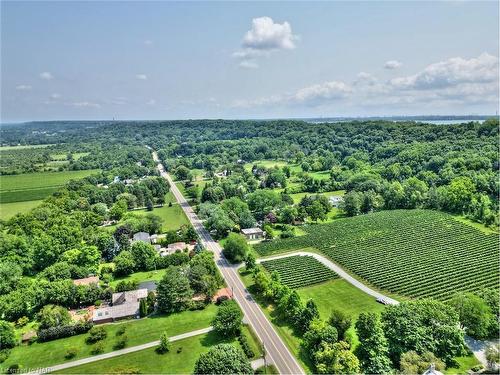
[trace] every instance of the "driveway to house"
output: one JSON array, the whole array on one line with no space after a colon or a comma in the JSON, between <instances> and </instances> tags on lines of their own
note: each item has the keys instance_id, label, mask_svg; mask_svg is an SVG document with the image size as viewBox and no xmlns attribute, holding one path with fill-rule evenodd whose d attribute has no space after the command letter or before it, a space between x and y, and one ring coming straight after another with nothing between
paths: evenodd
<instances>
[{"instance_id":1,"label":"driveway to house","mask_svg":"<svg viewBox=\"0 0 500 375\"><path fill-rule=\"evenodd\" d=\"M291 252L274 256L270 256L265 258L260 258L256 260L257 263L261 263L266 261L285 258L293 256L309 256L313 257L327 267L333 271L339 276L357 288L361 290L367 294L379 299L383 300L387 303L385 304L396 305L400 303L398 301L382 294L370 288L350 275L340 267L325 257L319 254L310 252L302 251L297 251L295 252Z\"/></svg>"},{"instance_id":2,"label":"driveway to house","mask_svg":"<svg viewBox=\"0 0 500 375\"><path fill-rule=\"evenodd\" d=\"M228 287L232 290L234 298L240 306L248 322L259 339L264 344L267 362L274 364L280 374L306 374L298 362L284 343L258 304L253 298L244 285L238 274L238 266L230 264L223 255L221 246L211 236L193 210L161 163L156 152L152 150L152 156L155 161L161 176L165 178L170 184L170 189L182 208L201 240L205 248L213 252L216 265L224 278Z\"/></svg>"},{"instance_id":3,"label":"driveway to house","mask_svg":"<svg viewBox=\"0 0 500 375\"><path fill-rule=\"evenodd\" d=\"M161 342L158 340L155 341L111 352L81 359L45 368L38 369L32 372L28 373L33 375L38 374L46 374L51 372L58 371L81 365L115 357L118 356L135 352L158 346ZM212 326L207 328L201 329L170 337L170 341L172 342L207 333L213 330Z\"/></svg>"}]
</instances>

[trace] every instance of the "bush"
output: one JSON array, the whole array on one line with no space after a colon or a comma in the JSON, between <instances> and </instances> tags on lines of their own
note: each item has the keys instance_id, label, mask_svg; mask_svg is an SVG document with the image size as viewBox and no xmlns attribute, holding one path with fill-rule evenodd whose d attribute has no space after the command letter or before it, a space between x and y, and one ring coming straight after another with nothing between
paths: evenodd
<instances>
[{"instance_id":1,"label":"bush","mask_svg":"<svg viewBox=\"0 0 500 375\"><path fill-rule=\"evenodd\" d=\"M74 358L77 354L78 352L78 348L75 347L71 347L67 349L65 356L66 359L70 359Z\"/></svg>"},{"instance_id":2,"label":"bush","mask_svg":"<svg viewBox=\"0 0 500 375\"><path fill-rule=\"evenodd\" d=\"M44 342L53 340L85 333L89 331L93 326L93 322L82 322L74 325L62 326L54 327L38 331L38 337L37 341Z\"/></svg>"},{"instance_id":3,"label":"bush","mask_svg":"<svg viewBox=\"0 0 500 375\"><path fill-rule=\"evenodd\" d=\"M199 310L203 310L206 306L206 305L205 301L189 301L188 308L188 310L193 311Z\"/></svg>"},{"instance_id":4,"label":"bush","mask_svg":"<svg viewBox=\"0 0 500 375\"><path fill-rule=\"evenodd\" d=\"M86 343L88 344L92 344L105 339L107 336L107 332L104 327L100 327L96 326L91 329L90 328L89 335L86 339Z\"/></svg>"},{"instance_id":5,"label":"bush","mask_svg":"<svg viewBox=\"0 0 500 375\"><path fill-rule=\"evenodd\" d=\"M19 373L20 368L19 364L12 364L7 370L7 374L15 374Z\"/></svg>"},{"instance_id":6,"label":"bush","mask_svg":"<svg viewBox=\"0 0 500 375\"><path fill-rule=\"evenodd\" d=\"M104 351L104 346L102 342L98 342L92 347L91 354L95 355L100 354Z\"/></svg>"},{"instance_id":7,"label":"bush","mask_svg":"<svg viewBox=\"0 0 500 375\"><path fill-rule=\"evenodd\" d=\"M215 303L217 305L219 305L225 301L229 300L229 297L225 295L221 295L223 296L218 297Z\"/></svg>"},{"instance_id":8,"label":"bush","mask_svg":"<svg viewBox=\"0 0 500 375\"><path fill-rule=\"evenodd\" d=\"M242 333L240 333L239 337L238 335L238 340L241 346L244 353L245 353L246 357L250 359L254 357L255 355L249 344L246 336Z\"/></svg>"},{"instance_id":9,"label":"bush","mask_svg":"<svg viewBox=\"0 0 500 375\"><path fill-rule=\"evenodd\" d=\"M136 280L131 280L129 281L123 280L119 282L118 282L115 289L117 293L118 292L122 292L126 291L135 290L138 288L139 282Z\"/></svg>"},{"instance_id":10,"label":"bush","mask_svg":"<svg viewBox=\"0 0 500 375\"><path fill-rule=\"evenodd\" d=\"M113 347L113 349L117 350L125 348L127 344L128 338L126 335L122 335L118 341L117 341Z\"/></svg>"},{"instance_id":11,"label":"bush","mask_svg":"<svg viewBox=\"0 0 500 375\"><path fill-rule=\"evenodd\" d=\"M10 349L2 349L4 350L0 350L0 363L2 363L7 359L10 354Z\"/></svg>"},{"instance_id":12,"label":"bush","mask_svg":"<svg viewBox=\"0 0 500 375\"><path fill-rule=\"evenodd\" d=\"M125 325L121 325L123 326L120 326L116 332L116 336L120 336L124 334L126 330L126 326Z\"/></svg>"},{"instance_id":13,"label":"bush","mask_svg":"<svg viewBox=\"0 0 500 375\"><path fill-rule=\"evenodd\" d=\"M19 318L16 323L16 326L21 327L25 326L29 321L29 318L25 316L22 316L24 317Z\"/></svg>"}]
</instances>

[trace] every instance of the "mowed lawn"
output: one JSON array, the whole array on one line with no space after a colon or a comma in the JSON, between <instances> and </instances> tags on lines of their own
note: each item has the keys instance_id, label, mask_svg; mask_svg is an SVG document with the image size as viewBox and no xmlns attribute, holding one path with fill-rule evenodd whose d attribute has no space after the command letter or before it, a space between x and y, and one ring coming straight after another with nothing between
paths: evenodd
<instances>
[{"instance_id":1,"label":"mowed lawn","mask_svg":"<svg viewBox=\"0 0 500 375\"><path fill-rule=\"evenodd\" d=\"M299 203L302 198L307 195L310 196L316 195L316 193L312 193L303 192L299 193L290 194L295 204ZM329 197L334 196L344 196L345 194L345 190L339 190L335 191L321 193L317 193L320 195L323 195L329 198Z\"/></svg>"},{"instance_id":2,"label":"mowed lawn","mask_svg":"<svg viewBox=\"0 0 500 375\"><path fill-rule=\"evenodd\" d=\"M10 218L18 213L25 213L29 211L39 205L43 200L33 200L31 201L4 203L0 204L0 219L5 220Z\"/></svg>"},{"instance_id":3,"label":"mowed lawn","mask_svg":"<svg viewBox=\"0 0 500 375\"><path fill-rule=\"evenodd\" d=\"M29 173L25 174L0 176L0 202L5 203L29 201L43 199L55 191L71 179L80 179L99 171L97 170L84 170L80 171L46 172Z\"/></svg>"},{"instance_id":4,"label":"mowed lawn","mask_svg":"<svg viewBox=\"0 0 500 375\"><path fill-rule=\"evenodd\" d=\"M172 230L177 230L183 225L190 224L180 205L174 203L170 208L168 204L161 207L155 208L151 211L145 210L147 209L141 210L131 211L135 214L142 215L146 215L151 213L160 217L163 219L162 226L162 231L164 232Z\"/></svg>"},{"instance_id":5,"label":"mowed lawn","mask_svg":"<svg viewBox=\"0 0 500 375\"><path fill-rule=\"evenodd\" d=\"M130 373L134 370L138 370L142 373L151 374L189 374L193 372L194 366L196 361L202 353L207 352L211 346L222 343L229 343L237 347L241 347L238 341L234 338L222 338L214 332L209 333L177 341L171 343L171 348L169 352L164 354L159 354L152 348L92 363L71 368L55 373L82 374ZM249 339L249 343L255 351L257 347L257 342L251 341L251 336L248 336L248 328L244 327L243 332ZM260 355L258 351L255 352Z\"/></svg>"},{"instance_id":6,"label":"mowed lawn","mask_svg":"<svg viewBox=\"0 0 500 375\"><path fill-rule=\"evenodd\" d=\"M209 327L217 309L212 303L203 310L193 311L186 311L176 314L155 316L138 320L131 320L103 325L108 333L107 338L103 341L105 353L113 351L113 347L120 337L115 334L121 326L126 326L125 334L128 338L127 347L134 346L157 340L165 329L171 337L172 336L208 327ZM75 336L42 343L34 343L30 345L23 345L13 348L9 357L2 365L6 368L14 364L18 364L23 368L34 368L45 367L91 356L92 345L86 345L85 340L87 333ZM69 348L76 348L78 352L76 356L69 360L64 357Z\"/></svg>"},{"instance_id":7,"label":"mowed lawn","mask_svg":"<svg viewBox=\"0 0 500 375\"><path fill-rule=\"evenodd\" d=\"M154 271L136 272L124 277L115 278L111 283L110 281L110 286L115 287L121 281L136 281L140 283L146 281L160 281L165 273L167 269L161 269Z\"/></svg>"}]
</instances>

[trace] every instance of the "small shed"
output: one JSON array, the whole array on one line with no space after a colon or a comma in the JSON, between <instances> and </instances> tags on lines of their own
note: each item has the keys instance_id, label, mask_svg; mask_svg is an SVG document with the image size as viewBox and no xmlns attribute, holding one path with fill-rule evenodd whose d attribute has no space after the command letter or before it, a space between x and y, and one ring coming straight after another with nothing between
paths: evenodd
<instances>
[{"instance_id":1,"label":"small shed","mask_svg":"<svg viewBox=\"0 0 500 375\"><path fill-rule=\"evenodd\" d=\"M264 231L261 229L257 227L253 228L250 228L242 229L241 232L247 239L248 240L253 240L262 239L264 236Z\"/></svg>"}]
</instances>

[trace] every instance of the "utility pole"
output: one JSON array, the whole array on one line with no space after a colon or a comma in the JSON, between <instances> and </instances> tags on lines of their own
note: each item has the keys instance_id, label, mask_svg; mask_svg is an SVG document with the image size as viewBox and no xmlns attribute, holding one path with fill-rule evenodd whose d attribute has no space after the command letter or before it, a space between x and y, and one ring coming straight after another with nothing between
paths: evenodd
<instances>
[{"instance_id":1,"label":"utility pole","mask_svg":"<svg viewBox=\"0 0 500 375\"><path fill-rule=\"evenodd\" d=\"M264 363L264 374L267 374L267 367L266 354L265 345L263 341L262 343L262 347Z\"/></svg>"}]
</instances>

